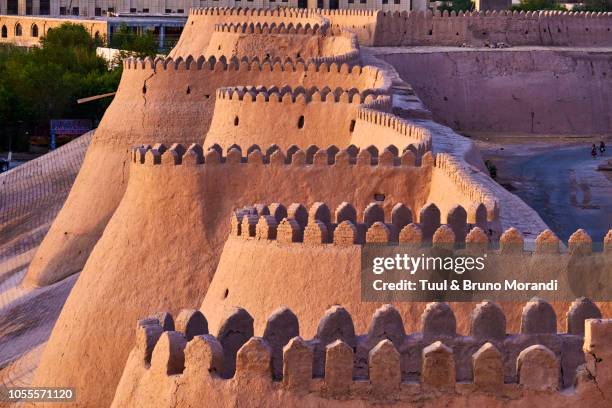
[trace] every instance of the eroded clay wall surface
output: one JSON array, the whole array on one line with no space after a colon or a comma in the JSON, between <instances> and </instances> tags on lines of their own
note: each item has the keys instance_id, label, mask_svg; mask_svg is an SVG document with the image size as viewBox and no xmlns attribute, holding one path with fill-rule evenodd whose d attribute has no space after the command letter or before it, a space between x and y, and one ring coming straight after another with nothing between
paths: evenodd
<instances>
[{"instance_id":1,"label":"eroded clay wall surface","mask_svg":"<svg viewBox=\"0 0 612 408\"><path fill-rule=\"evenodd\" d=\"M70 384L79 390L79 406L109 406L134 339L134 321L162 308L175 312L184 307L198 308L216 269L224 242L228 236L230 213L238 206L259 202L302 203L309 206L323 198L334 208L344 201L352 202L363 209L376 193L384 193L390 202L404 202L414 208L421 208L427 197L432 167L349 165L280 165L249 163L215 163L209 159L209 163L198 165L159 165L133 164L130 169L129 186L120 204L90 256L64 307L43 355L34 383L38 385Z\"/></svg>"},{"instance_id":2,"label":"eroded clay wall surface","mask_svg":"<svg viewBox=\"0 0 612 408\"><path fill-rule=\"evenodd\" d=\"M429 12L395 13L379 13L373 44L379 46L428 45L450 45L459 46L465 43L472 45L480 45L486 42L496 43L503 42L514 46L525 45L581 46L586 47L612 45L611 13L574 13L546 11L538 12L493 12L472 13L457 15L448 13L433 15Z\"/></svg>"},{"instance_id":3,"label":"eroded clay wall surface","mask_svg":"<svg viewBox=\"0 0 612 408\"><path fill-rule=\"evenodd\" d=\"M246 9L236 8L228 9L211 8L207 9L192 9L180 39L169 55L174 58L179 56L198 55L203 54L207 49L216 25L225 23L268 24L299 24L321 25L323 21L320 16L310 10L286 9L282 10Z\"/></svg>"},{"instance_id":4,"label":"eroded clay wall surface","mask_svg":"<svg viewBox=\"0 0 612 408\"><path fill-rule=\"evenodd\" d=\"M317 70L314 65L308 68L302 64L281 66L246 62L230 68L220 62L193 62L188 69L184 62L177 65L172 62L165 65L160 62L153 68L149 62L125 68L117 94L101 121L70 195L40 247L28 271L26 283L44 287L80 270L122 197L129 176L128 151L132 146L153 141L165 143L201 143L209 128L214 110L216 91L218 87L254 84L269 86L281 83L296 86L323 88L329 86L332 90L337 87L376 88L389 86L380 71L369 68L354 68L351 72L346 65L342 67L323 65ZM92 194L99 198L93 207L89 204Z\"/></svg>"},{"instance_id":5,"label":"eroded clay wall surface","mask_svg":"<svg viewBox=\"0 0 612 408\"><path fill-rule=\"evenodd\" d=\"M360 104L360 95L353 96L353 102L335 101L333 94L329 94L328 100L322 102L319 93L312 97L301 94L293 101L291 95L285 95L281 100L273 95L267 102L261 94L257 101L246 98L238 99L238 95L234 94L233 99L217 99L212 124L205 140L205 148L216 143L227 148L233 144L245 146L256 144L265 149L274 144L284 150L293 144L306 147L310 145L325 147L332 145L347 146L351 143L351 122L356 119L357 109ZM409 143L400 147L405 148Z\"/></svg>"},{"instance_id":6,"label":"eroded clay wall surface","mask_svg":"<svg viewBox=\"0 0 612 408\"><path fill-rule=\"evenodd\" d=\"M458 130L570 134L608 133L612 127L612 52L591 52L582 50L522 49L486 50L472 50L420 48L404 52L390 53L381 57L393 65L403 79L411 84L419 96L431 110L436 120Z\"/></svg>"},{"instance_id":7,"label":"eroded clay wall surface","mask_svg":"<svg viewBox=\"0 0 612 408\"><path fill-rule=\"evenodd\" d=\"M260 35L244 33L228 32L215 32L212 36L205 55L213 55L217 57L224 56L235 56L250 55L255 56L262 60L266 58L284 57L289 56L295 59L299 58L308 59L324 55L318 36L310 35L288 35L278 34ZM269 40L273 37L273 41Z\"/></svg>"}]
</instances>

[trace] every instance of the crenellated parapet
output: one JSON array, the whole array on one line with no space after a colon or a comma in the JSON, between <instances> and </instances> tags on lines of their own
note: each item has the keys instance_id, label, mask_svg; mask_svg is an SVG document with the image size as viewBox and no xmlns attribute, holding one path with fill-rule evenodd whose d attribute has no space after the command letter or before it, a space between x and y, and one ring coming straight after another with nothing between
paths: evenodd
<instances>
[{"instance_id":1,"label":"crenellated parapet","mask_svg":"<svg viewBox=\"0 0 612 408\"><path fill-rule=\"evenodd\" d=\"M262 34L266 35L277 34L306 35L313 35L318 36L325 35L328 31L326 27L316 24L312 25L308 23L303 24L290 22L286 24L283 22L277 24L273 22L269 24L266 22L262 23L256 23L225 22L225 23L215 24L215 32L237 33L246 34Z\"/></svg>"},{"instance_id":2,"label":"crenellated parapet","mask_svg":"<svg viewBox=\"0 0 612 408\"><path fill-rule=\"evenodd\" d=\"M307 89L303 87L299 87L293 88L289 86L278 87L276 86L267 87L261 86L257 87L248 86L244 87L225 87L217 89L217 101L250 102L304 103L315 102L328 102L356 104L355 105L373 102L377 99L376 90L366 90L361 92L355 88L346 90L339 88L333 91L328 87L321 89L314 87Z\"/></svg>"},{"instance_id":3,"label":"crenellated parapet","mask_svg":"<svg viewBox=\"0 0 612 408\"><path fill-rule=\"evenodd\" d=\"M455 314L447 303L429 302L421 315L420 332L406 333L401 313L391 304L384 305L374 312L367 331L360 335L356 333L350 311L339 305L330 307L320 320L315 336L310 339L301 338L299 318L287 307L278 308L268 319L261 337L255 337L253 317L244 308L229 309L215 336L209 332L204 315L200 311L188 310L180 312L176 331L165 329L156 317L139 320L136 330L136 343L124 372L122 382L131 380L136 386L127 393L120 385L113 406L128 402L133 393L148 392L157 400L160 387L170 387L174 381L183 384L172 397L183 397L213 389L222 395L229 390L267 387L266 398L288 402L290 397L308 395L322 404L335 404L338 400L417 404L437 399L459 403L471 397L492 398L501 406L549 401L546 406L560 407L589 392L597 394L591 406L604 407L608 391L596 392L611 386L612 376L603 371L612 365L611 319L602 319L598 308L588 299L577 299L567 312L568 331L557 333L556 316L551 306L542 299L534 298L523 307L520 333L506 333L506 317L498 304L486 301L476 305L471 315L469 334L457 335ZM185 396L180 394L182 388L187 388ZM148 381L156 387L148 390Z\"/></svg>"},{"instance_id":4,"label":"crenellated parapet","mask_svg":"<svg viewBox=\"0 0 612 408\"><path fill-rule=\"evenodd\" d=\"M225 155L221 146L217 144L210 146L205 153L202 145L194 144L186 147L181 144L174 144L168 147L164 144L160 143L153 145L142 145L131 150L131 159L134 165L160 165L164 166L189 165L222 165L242 164L284 166L346 166L391 167L406 168L417 167L415 152L416 148L410 145L404 148L400 156L397 146L388 146L380 155L378 150L374 145L361 149L353 145L341 150L335 144L324 149L312 144L303 150L295 145L290 146L286 151L282 151L277 145L271 145L264 152L259 145L253 145L246 149L246 155L240 146L236 145L229 146ZM420 160L419 167L431 167L434 159ZM430 152L427 157L432 157Z\"/></svg>"},{"instance_id":5,"label":"crenellated parapet","mask_svg":"<svg viewBox=\"0 0 612 408\"><path fill-rule=\"evenodd\" d=\"M333 63L331 62L357 64L359 60L359 45L355 34L342 28L331 28L327 25L307 22L285 21L226 21L215 25L206 48L206 54L218 56L255 56L262 58L290 57L307 61Z\"/></svg>"},{"instance_id":6,"label":"crenellated parapet","mask_svg":"<svg viewBox=\"0 0 612 408\"><path fill-rule=\"evenodd\" d=\"M309 207L298 202L287 206L281 203L257 204L235 209L230 218L230 235L245 239L274 240L284 243L351 245L394 243L413 245L430 245L451 248L455 246L486 250L491 245L491 251L503 254L520 252L542 254L559 254L567 248L567 253L575 255L586 255L602 248L598 245L594 248L593 241L587 232L582 229L577 230L564 245L555 234L548 230L542 231L535 240L535 248L526 250L524 237L516 228L509 228L498 237L491 236L488 223L494 219L489 220L486 206L482 203L466 209L457 204L446 214L442 214L435 203L429 203L417 211L402 203L397 203L391 206L378 202L373 202L359 211L348 202L343 202L333 211L324 202L316 202ZM604 239L603 248L604 253L612 253L612 229Z\"/></svg>"},{"instance_id":7,"label":"crenellated parapet","mask_svg":"<svg viewBox=\"0 0 612 408\"><path fill-rule=\"evenodd\" d=\"M384 143L393 140L404 140L413 144L417 148L416 155L421 156L427 151L431 151L432 147L432 135L430 130L391 113L391 98L384 96L368 101L366 100L359 108L357 114L356 130L353 134L352 141L357 144L360 144L371 138L371 134L375 133L378 140Z\"/></svg>"},{"instance_id":8,"label":"crenellated parapet","mask_svg":"<svg viewBox=\"0 0 612 408\"><path fill-rule=\"evenodd\" d=\"M276 16L288 18L305 18L316 17L320 14L316 10L299 8L293 8L281 7L272 9L233 7L192 7L189 11L189 15L212 15L235 16L260 16L264 17L269 16Z\"/></svg>"},{"instance_id":9,"label":"crenellated parapet","mask_svg":"<svg viewBox=\"0 0 612 408\"><path fill-rule=\"evenodd\" d=\"M123 60L123 69L162 70L184 70L237 71L242 69L251 70L271 70L281 72L328 72L346 74L383 74L378 68L366 66L351 66L346 64L331 62L318 62L312 61L306 62L302 59L295 60L290 57L282 58L269 58L261 59L257 57L243 57L239 58L235 56L228 58L224 56L217 57L201 55L196 58L190 55L185 58L181 57L174 58L170 57L165 58L159 57L154 59L150 57L143 58L135 57L129 57Z\"/></svg>"},{"instance_id":10,"label":"crenellated parapet","mask_svg":"<svg viewBox=\"0 0 612 408\"><path fill-rule=\"evenodd\" d=\"M515 228L509 228L498 238L491 237L487 232L488 214L483 203L466 210L458 204L445 214L446 224L441 224L441 212L434 203L429 203L416 212L402 202L394 204L389 213L380 202L372 202L358 214L357 208L347 202L343 202L332 212L325 203L316 202L308 209L304 204L296 203L286 206L280 203L259 204L235 209L230 218L230 235L247 239L251 238L273 240L285 243L300 243L345 245L375 243L395 243L417 245L430 244L442 246L455 245L485 249L491 244L499 249L499 253L513 253L517 251L528 253L547 254L558 254L566 250L569 254L584 255L601 250L605 253L612 253L612 230L604 237L603 246L593 244L593 240L585 230L577 229L564 244L551 230L544 230L536 237L533 249L527 251L524 236Z\"/></svg>"},{"instance_id":11,"label":"crenellated parapet","mask_svg":"<svg viewBox=\"0 0 612 408\"><path fill-rule=\"evenodd\" d=\"M420 11L416 12L379 12L374 41L375 45L453 45L457 46L468 45L480 46L486 43L491 44L502 43L506 45L601 46L609 46L612 42L612 34L608 29L612 21L612 13L545 11L505 11L443 12Z\"/></svg>"},{"instance_id":12,"label":"crenellated parapet","mask_svg":"<svg viewBox=\"0 0 612 408\"><path fill-rule=\"evenodd\" d=\"M498 199L493 192L492 188L488 187L494 182L485 174L479 171L475 171L471 166L464 162L460 161L452 155L447 153L440 153L435 156L436 168L441 170L455 185L459 190L471 200L484 203L487 209L489 219L494 219L498 218L500 209Z\"/></svg>"},{"instance_id":13,"label":"crenellated parapet","mask_svg":"<svg viewBox=\"0 0 612 408\"><path fill-rule=\"evenodd\" d=\"M486 207L482 204L472 206L469 211L456 204L449 213L443 214L447 224L441 224L442 215L435 203L429 203L419 209L412 209L404 203L396 203L392 206L377 202L373 202L358 211L352 204L343 201L333 212L324 202L316 202L308 209L304 204L296 203L286 206L280 203L274 203L269 205L261 204L235 209L230 218L230 235L248 239L257 239L276 240L281 243L332 244L337 246L360 245L371 243L383 244L394 243L414 245L430 244L441 245L489 244L492 238L486 233L489 229Z\"/></svg>"}]
</instances>

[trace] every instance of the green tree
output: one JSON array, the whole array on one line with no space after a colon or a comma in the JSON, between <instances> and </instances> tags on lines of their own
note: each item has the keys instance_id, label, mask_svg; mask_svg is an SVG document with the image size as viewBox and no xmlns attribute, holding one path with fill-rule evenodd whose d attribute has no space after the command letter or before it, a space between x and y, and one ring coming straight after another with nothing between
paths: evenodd
<instances>
[{"instance_id":1,"label":"green tree","mask_svg":"<svg viewBox=\"0 0 612 408\"><path fill-rule=\"evenodd\" d=\"M57 28L50 29L45 37L41 39L41 46L28 49L13 47L3 47L0 53L0 132L3 147L7 147L9 138L13 139L13 145L19 148L27 147L28 135L49 135L49 119L74 118L86 118L99 121L111 99L106 99L78 106L77 102L78 98L116 91L121 73L121 66L111 71L107 62L96 54L96 47L100 43L89 35L82 25L66 23Z\"/></svg>"},{"instance_id":2,"label":"green tree","mask_svg":"<svg viewBox=\"0 0 612 408\"><path fill-rule=\"evenodd\" d=\"M158 42L154 37L153 32L148 30L141 34L135 32L125 25L121 25L118 30L114 32L111 38L111 47L122 51L122 57L129 56L135 56L143 58L148 56L155 57L158 52Z\"/></svg>"},{"instance_id":3,"label":"green tree","mask_svg":"<svg viewBox=\"0 0 612 408\"><path fill-rule=\"evenodd\" d=\"M470 0L454 0L452 1L446 1L442 2L438 9L440 12L447 11L453 11L457 12L464 11L472 11L474 8L474 2Z\"/></svg>"},{"instance_id":4,"label":"green tree","mask_svg":"<svg viewBox=\"0 0 612 408\"><path fill-rule=\"evenodd\" d=\"M565 7L555 0L521 0L519 4L512 7L513 10L524 11L552 10L566 10Z\"/></svg>"}]
</instances>

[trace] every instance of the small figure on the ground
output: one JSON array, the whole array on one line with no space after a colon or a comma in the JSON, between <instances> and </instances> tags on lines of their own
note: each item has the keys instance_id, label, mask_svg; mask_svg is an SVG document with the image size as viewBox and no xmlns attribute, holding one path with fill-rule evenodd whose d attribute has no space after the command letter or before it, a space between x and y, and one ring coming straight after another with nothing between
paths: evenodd
<instances>
[{"instance_id":1,"label":"small figure on the ground","mask_svg":"<svg viewBox=\"0 0 612 408\"><path fill-rule=\"evenodd\" d=\"M606 151L606 147L604 141L600 141L599 148L600 154L602 154L602 156L605 151Z\"/></svg>"},{"instance_id":2,"label":"small figure on the ground","mask_svg":"<svg viewBox=\"0 0 612 408\"><path fill-rule=\"evenodd\" d=\"M594 143L592 146L591 153L591 155L594 159L597 155L597 149Z\"/></svg>"}]
</instances>

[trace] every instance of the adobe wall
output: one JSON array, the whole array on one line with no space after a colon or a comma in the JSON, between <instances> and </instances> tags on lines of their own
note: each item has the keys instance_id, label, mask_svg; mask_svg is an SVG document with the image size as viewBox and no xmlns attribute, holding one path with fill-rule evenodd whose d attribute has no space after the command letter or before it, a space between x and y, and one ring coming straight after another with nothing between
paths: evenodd
<instances>
[{"instance_id":1,"label":"adobe wall","mask_svg":"<svg viewBox=\"0 0 612 408\"><path fill-rule=\"evenodd\" d=\"M323 17L328 20L331 27L338 29L348 29L356 34L360 44L368 46L373 45L373 40L377 27L377 20L380 13L378 10L354 10L344 9L338 10L320 9L316 11Z\"/></svg>"},{"instance_id":2,"label":"adobe wall","mask_svg":"<svg viewBox=\"0 0 612 408\"><path fill-rule=\"evenodd\" d=\"M226 23L216 25L207 48L206 55L218 57L222 56L231 57L235 56L240 57L245 55L262 60L279 58L283 59L290 58L296 60L324 62L351 63L357 62L359 57L357 40L351 33L328 29L324 27L305 25L299 23L295 26L290 22L288 26L282 23L278 27L275 23L269 24Z\"/></svg>"},{"instance_id":3,"label":"adobe wall","mask_svg":"<svg viewBox=\"0 0 612 408\"><path fill-rule=\"evenodd\" d=\"M306 146L315 145L326 147L331 145L346 146L351 145L352 125L356 129L355 123L358 107L366 100L366 95L355 92L332 93L328 88L324 91L307 91L303 88L294 90L273 88L269 89L262 88L246 90L227 88L222 88L217 93L215 111L210 129L205 138L205 149L216 143L222 146L258 144L261 148L276 145L285 150L292 145ZM405 139L404 148L412 142ZM365 139L360 146L367 146ZM333 116L333 121L327 120ZM392 140L386 145L393 144ZM262 123L269 124L262 127ZM368 100L374 97L369 95Z\"/></svg>"},{"instance_id":4,"label":"adobe wall","mask_svg":"<svg viewBox=\"0 0 612 408\"><path fill-rule=\"evenodd\" d=\"M188 407L205 400L208 406L227 406L228 401L241 406L299 406L364 407L374 405L413 407L464 406L515 407L587 405L598 408L608 406L612 354L610 340L612 320L574 316L581 333L533 332L522 329L521 333L505 335L505 315L494 302L483 302L475 307L470 336L456 336L453 310L446 303L430 303L422 314L420 332L407 332L402 319L394 305L384 305L374 312L367 331L356 330L353 324L353 315L340 305L330 307L321 318L317 333L313 337L302 336L302 316L285 307L278 308L267 318L265 333L260 337L253 334L253 318L247 309L235 308L225 316L223 326L219 331L210 330L206 316L197 311L185 309L174 319L167 314L139 320L136 329L137 340L131 352L111 407L118 407L142 404L159 406ZM550 322L549 305L542 301L526 303L522 316L525 324Z\"/></svg>"},{"instance_id":5,"label":"adobe wall","mask_svg":"<svg viewBox=\"0 0 612 408\"><path fill-rule=\"evenodd\" d=\"M417 48L382 53L379 57L392 64L404 80L409 82L434 115L434 119L457 130L468 130L535 133L578 134L608 133L612 127L612 72L609 65L610 53L604 50L598 51L513 48L502 50L475 50L428 48Z\"/></svg>"},{"instance_id":6,"label":"adobe wall","mask_svg":"<svg viewBox=\"0 0 612 408\"><path fill-rule=\"evenodd\" d=\"M380 70L368 67L349 69L348 65L288 63L261 64L256 61L234 59L228 63L202 57L195 60L130 60L126 63L117 93L101 121L70 195L40 247L28 271L25 282L30 285L42 286L53 283L81 269L88 256L122 197L129 176L128 155L129 148L152 140L169 143L178 142L188 144L202 142L212 121L217 87L251 84L275 85L281 82L292 87L346 89L355 88L360 91L371 88L374 93L384 93L391 85ZM91 191L96 191L100 198L94 209L90 206ZM74 219L80 220L75 226Z\"/></svg>"},{"instance_id":7,"label":"adobe wall","mask_svg":"<svg viewBox=\"0 0 612 408\"><path fill-rule=\"evenodd\" d=\"M305 166L305 152L293 153L292 160L295 164L262 164L257 152L248 157L251 163L242 163L233 150L230 162L215 164L216 151L210 151L204 164L191 165L186 161L194 159L191 150L184 164L153 165L155 158L149 149L147 164L133 163L125 195L91 254L63 309L47 344L34 380L34 385L71 384L78 389L79 406L107 406L111 400L133 340L133 320L164 307L173 312L186 305L195 309L201 302L213 275L229 230L229 216L236 205L268 201L313 203L320 197L329 197L330 204L338 205L343 201L351 201L363 207L380 191L393 202L404 201L417 208L426 200L431 167L407 165L383 166L362 162L356 165L319 163ZM164 163L173 157L169 149ZM80 367L70 371L64 367Z\"/></svg>"},{"instance_id":8,"label":"adobe wall","mask_svg":"<svg viewBox=\"0 0 612 408\"><path fill-rule=\"evenodd\" d=\"M368 243L415 245L425 254L434 256L436 250L427 245L465 245L470 253L472 246L488 253L487 268L492 281L508 276L507 263L528 275L553 276L560 282L559 287L571 287L571 278L580 268L570 269L580 261L570 254L575 249L592 243L582 230L573 235L569 243L570 253L559 254L559 240L549 231L542 232L535 241L536 252L523 251L524 243L522 236L513 227L498 238L484 233L495 226L494 220L487 220L486 212L476 207L464 208L456 205L446 212L435 203L422 207L385 201L384 203L371 203L359 211L345 202L339 208L317 203L308 210L295 211L295 205L282 207L281 216L277 204L237 210L232 219L232 227L212 282L204 298L201 309L206 311L211 329L218 330L224 317L236 305L250 310L256 321L255 334L263 335L265 318L280 304L290 308L302 316L300 328L305 337L316 334L319 316L331 304L341 304L351 313L357 330L366 331L370 316L380 303L362 301L362 245ZM397 309L407 322L409 330L417 330L417 317L422 311L425 303L404 301L397 304ZM509 331L518 331L520 323L520 305L509 296L500 304L506 314ZM457 330L461 333L469 333L471 302L453 303L456 313ZM604 273L612 258L600 253L598 262L589 262L590 272ZM567 302L555 301L553 307L559 315L559 328L567 323L561 313L569 306ZM510 258L499 257L510 246L522 255ZM281 217L292 217L297 222L291 231ZM487 242L499 241L501 250L485 249ZM611 304L601 303L601 307L608 313ZM456 254L466 253L456 248ZM612 248L610 241L605 248ZM389 301L395 299L389 293Z\"/></svg>"},{"instance_id":9,"label":"adobe wall","mask_svg":"<svg viewBox=\"0 0 612 408\"><path fill-rule=\"evenodd\" d=\"M191 8L189 14L188 19L178 42L168 56L175 58L181 56L185 58L190 55L199 55L205 53L217 24L232 23L274 24L278 26L282 23L286 25L291 23L295 26L299 23L303 25L310 24L310 26L325 26L325 21L318 15L311 10L297 9L275 9L271 10L242 8Z\"/></svg>"},{"instance_id":10,"label":"adobe wall","mask_svg":"<svg viewBox=\"0 0 612 408\"><path fill-rule=\"evenodd\" d=\"M590 47L597 46L608 46L612 44L612 32L610 28L612 21L612 13L575 13L551 11L529 12L516 12L504 11L461 13L447 13L434 15L429 12L379 13L373 45L380 46L432 45L441 46L482 45L486 42L493 43L503 42L512 46L527 45L576 46Z\"/></svg>"}]
</instances>

